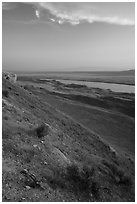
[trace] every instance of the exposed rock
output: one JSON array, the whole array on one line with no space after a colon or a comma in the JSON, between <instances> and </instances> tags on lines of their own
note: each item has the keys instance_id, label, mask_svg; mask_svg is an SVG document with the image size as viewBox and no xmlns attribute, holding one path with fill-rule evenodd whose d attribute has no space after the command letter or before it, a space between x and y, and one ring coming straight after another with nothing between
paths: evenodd
<instances>
[{"instance_id":1,"label":"exposed rock","mask_svg":"<svg viewBox=\"0 0 137 204\"><path fill-rule=\"evenodd\" d=\"M17 75L12 73L7 72L3 72L2 75L3 78L10 81L11 82L16 83L17 79Z\"/></svg>"},{"instance_id":2,"label":"exposed rock","mask_svg":"<svg viewBox=\"0 0 137 204\"><path fill-rule=\"evenodd\" d=\"M39 188L43 189L41 186L40 182L39 182L34 174L30 173L27 169L23 169L20 173L24 175L25 179L26 179L25 182L27 185L26 186L28 190L32 187L33 188Z\"/></svg>"},{"instance_id":3,"label":"exposed rock","mask_svg":"<svg viewBox=\"0 0 137 204\"><path fill-rule=\"evenodd\" d=\"M34 148L38 147L36 146L38 145L33 145Z\"/></svg>"},{"instance_id":4,"label":"exposed rock","mask_svg":"<svg viewBox=\"0 0 137 204\"><path fill-rule=\"evenodd\" d=\"M30 186L26 186L26 189L29 190L32 188Z\"/></svg>"},{"instance_id":5,"label":"exposed rock","mask_svg":"<svg viewBox=\"0 0 137 204\"><path fill-rule=\"evenodd\" d=\"M15 107L13 105L9 103L6 99L2 99L2 107L6 106L11 107Z\"/></svg>"},{"instance_id":6,"label":"exposed rock","mask_svg":"<svg viewBox=\"0 0 137 204\"><path fill-rule=\"evenodd\" d=\"M53 155L54 154L57 161L61 164L66 165L71 164L70 159L69 161L69 157L68 159L63 152L59 149L55 147L53 151Z\"/></svg>"}]
</instances>

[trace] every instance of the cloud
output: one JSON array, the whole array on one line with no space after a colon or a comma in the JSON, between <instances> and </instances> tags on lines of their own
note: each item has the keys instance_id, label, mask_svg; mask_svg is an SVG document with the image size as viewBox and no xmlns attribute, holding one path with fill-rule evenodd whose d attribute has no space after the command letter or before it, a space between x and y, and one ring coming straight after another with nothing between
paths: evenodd
<instances>
[{"instance_id":1,"label":"cloud","mask_svg":"<svg viewBox=\"0 0 137 204\"><path fill-rule=\"evenodd\" d=\"M49 19L53 22L55 22L55 19L51 18Z\"/></svg>"},{"instance_id":2,"label":"cloud","mask_svg":"<svg viewBox=\"0 0 137 204\"><path fill-rule=\"evenodd\" d=\"M61 25L62 24L68 23L72 25L77 25L83 22L86 22L91 24L95 22L100 22L109 24L126 25L131 26L135 25L133 18L129 18L129 16L127 15L122 16L122 10L119 10L119 14L115 8L114 10L116 11L112 14L106 10L105 5L102 9L101 6L101 2L97 5L90 3L84 3L80 2L80 3L76 2L76 3L72 2L68 2L64 3L63 2L59 3L58 2L54 3L48 2L47 3L43 2L24 2L23 4L27 5L27 4L34 8L33 12L35 12L35 15L39 21L48 21L52 23L57 23ZM7 11L15 8L22 4L18 3L11 2L3 2L2 5L3 10ZM32 12L32 9L29 11Z\"/></svg>"},{"instance_id":3,"label":"cloud","mask_svg":"<svg viewBox=\"0 0 137 204\"><path fill-rule=\"evenodd\" d=\"M17 4L13 2L12 3L6 2L2 2L2 9L4 10L8 10L6 11L13 9L17 7Z\"/></svg>"},{"instance_id":4,"label":"cloud","mask_svg":"<svg viewBox=\"0 0 137 204\"><path fill-rule=\"evenodd\" d=\"M39 10L36 10L35 13L37 18L40 18L40 14Z\"/></svg>"},{"instance_id":5,"label":"cloud","mask_svg":"<svg viewBox=\"0 0 137 204\"><path fill-rule=\"evenodd\" d=\"M81 23L82 22L86 22L90 23L97 22L101 22L111 24L124 25L122 26L127 25L131 26L135 24L133 20L126 18L120 17L116 15L115 16L103 15L102 15L98 13L96 8L88 5L86 6L84 4L76 3L72 5L72 3L66 3L66 5L62 3L47 3L41 2L43 3L37 3L38 8L39 12L37 11L36 15L39 19L40 15L39 14L44 10L48 11L52 16L53 14L54 18L53 22L57 22L60 24L66 23L70 23L72 25L76 25Z\"/></svg>"}]
</instances>

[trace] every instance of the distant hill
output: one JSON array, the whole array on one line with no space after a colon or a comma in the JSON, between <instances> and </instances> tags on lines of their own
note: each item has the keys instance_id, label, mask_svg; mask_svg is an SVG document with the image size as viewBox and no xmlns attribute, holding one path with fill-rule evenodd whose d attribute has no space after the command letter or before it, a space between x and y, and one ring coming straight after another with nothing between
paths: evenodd
<instances>
[{"instance_id":1,"label":"distant hill","mask_svg":"<svg viewBox=\"0 0 137 204\"><path fill-rule=\"evenodd\" d=\"M73 74L77 73L81 74L85 73L86 75L86 73L99 75L120 75L118 74L123 75L129 75L134 76L135 74L135 69L132 69L120 71L86 71L87 70L83 71L85 70L81 71L72 71L66 70L66 72L64 68L64 71L34 71L36 72L28 71L13 71L10 73L15 73L19 75L19 76L22 75L36 75L47 74L51 73L49 74L68 74L75 73ZM90 69L92 70L92 68Z\"/></svg>"},{"instance_id":2,"label":"distant hill","mask_svg":"<svg viewBox=\"0 0 137 204\"><path fill-rule=\"evenodd\" d=\"M135 69L130 69L132 70L121 71L122 74L126 75L135 76Z\"/></svg>"},{"instance_id":3,"label":"distant hill","mask_svg":"<svg viewBox=\"0 0 137 204\"><path fill-rule=\"evenodd\" d=\"M75 73L87 73L95 75L97 75L102 76L100 75L104 76L102 75L109 76L114 76L119 75L124 76L128 75L129 76L134 76L135 74L135 70L133 69L129 70L119 71L84 71L80 72L82 71L78 72L72 72Z\"/></svg>"}]
</instances>

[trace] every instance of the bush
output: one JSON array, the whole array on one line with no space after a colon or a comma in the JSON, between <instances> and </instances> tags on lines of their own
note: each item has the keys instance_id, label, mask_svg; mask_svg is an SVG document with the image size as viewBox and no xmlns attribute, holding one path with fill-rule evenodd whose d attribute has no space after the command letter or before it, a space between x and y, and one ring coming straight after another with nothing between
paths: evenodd
<instances>
[{"instance_id":1,"label":"bush","mask_svg":"<svg viewBox=\"0 0 137 204\"><path fill-rule=\"evenodd\" d=\"M56 171L54 170L51 175L49 173L46 177L46 179L48 183L50 186L51 187L54 189L59 188L63 189L67 189L67 185L65 179L65 173L62 171L60 171L56 169Z\"/></svg>"},{"instance_id":2,"label":"bush","mask_svg":"<svg viewBox=\"0 0 137 204\"><path fill-rule=\"evenodd\" d=\"M80 175L79 176L79 171L78 166L77 166L73 164L73 165L67 167L67 175L66 176L69 181L78 182Z\"/></svg>"},{"instance_id":3,"label":"bush","mask_svg":"<svg viewBox=\"0 0 137 204\"><path fill-rule=\"evenodd\" d=\"M131 180L130 176L127 175L121 170L118 171L119 180L118 184L124 185L130 187L132 184L132 180Z\"/></svg>"},{"instance_id":4,"label":"bush","mask_svg":"<svg viewBox=\"0 0 137 204\"><path fill-rule=\"evenodd\" d=\"M26 85L24 85L24 89L27 90L28 88L28 86Z\"/></svg>"},{"instance_id":5,"label":"bush","mask_svg":"<svg viewBox=\"0 0 137 204\"><path fill-rule=\"evenodd\" d=\"M3 116L4 120L8 120L8 116L4 116L4 118Z\"/></svg>"},{"instance_id":6,"label":"bush","mask_svg":"<svg viewBox=\"0 0 137 204\"><path fill-rule=\"evenodd\" d=\"M74 192L77 194L79 193L83 193L86 194L87 198L92 193L93 195L96 199L99 198L99 188L98 184L93 177L94 175L95 177L94 170L95 172L94 168L90 168L86 166L85 166L80 170L77 165L73 164L72 165L67 167L67 171L66 175L67 181L68 179L70 183Z\"/></svg>"},{"instance_id":7,"label":"bush","mask_svg":"<svg viewBox=\"0 0 137 204\"><path fill-rule=\"evenodd\" d=\"M48 134L48 126L44 124L41 125L36 128L36 132L38 137L41 138Z\"/></svg>"},{"instance_id":8,"label":"bush","mask_svg":"<svg viewBox=\"0 0 137 204\"><path fill-rule=\"evenodd\" d=\"M6 90L2 90L2 96L7 97L9 96L9 92Z\"/></svg>"},{"instance_id":9,"label":"bush","mask_svg":"<svg viewBox=\"0 0 137 204\"><path fill-rule=\"evenodd\" d=\"M56 188L58 187L72 192L79 198L80 196L82 199L82 196L84 200L89 200L91 195L96 199L99 199L99 186L98 184L94 177L94 168L90 168L86 166L80 169L76 164L71 164L73 165L69 165L66 169L62 170L55 170L57 171L53 173L52 176L47 175L46 179L50 186L55 189Z\"/></svg>"},{"instance_id":10,"label":"bush","mask_svg":"<svg viewBox=\"0 0 137 204\"><path fill-rule=\"evenodd\" d=\"M131 186L132 185L132 181L130 177L129 176L125 174L125 172L114 164L112 163L108 163L107 161L103 161L104 165L107 166L108 170L109 168L109 175L113 178L114 182L117 182L115 183L123 185L127 186Z\"/></svg>"}]
</instances>

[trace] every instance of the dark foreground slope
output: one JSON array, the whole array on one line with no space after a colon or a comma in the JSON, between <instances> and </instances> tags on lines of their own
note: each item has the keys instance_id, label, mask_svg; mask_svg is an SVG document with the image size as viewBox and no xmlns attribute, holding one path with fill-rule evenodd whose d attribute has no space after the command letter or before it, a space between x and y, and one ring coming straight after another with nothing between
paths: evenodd
<instances>
[{"instance_id":1,"label":"dark foreground slope","mask_svg":"<svg viewBox=\"0 0 137 204\"><path fill-rule=\"evenodd\" d=\"M61 112L57 109L53 108L47 101L43 101L42 97L27 90L17 84L11 83L3 78L3 116L3 167L3 201L15 202L16 201L36 201L34 202L43 201L97 201L134 201L134 161L128 157L120 155L107 144L106 144L95 134Z\"/></svg>"}]
</instances>

